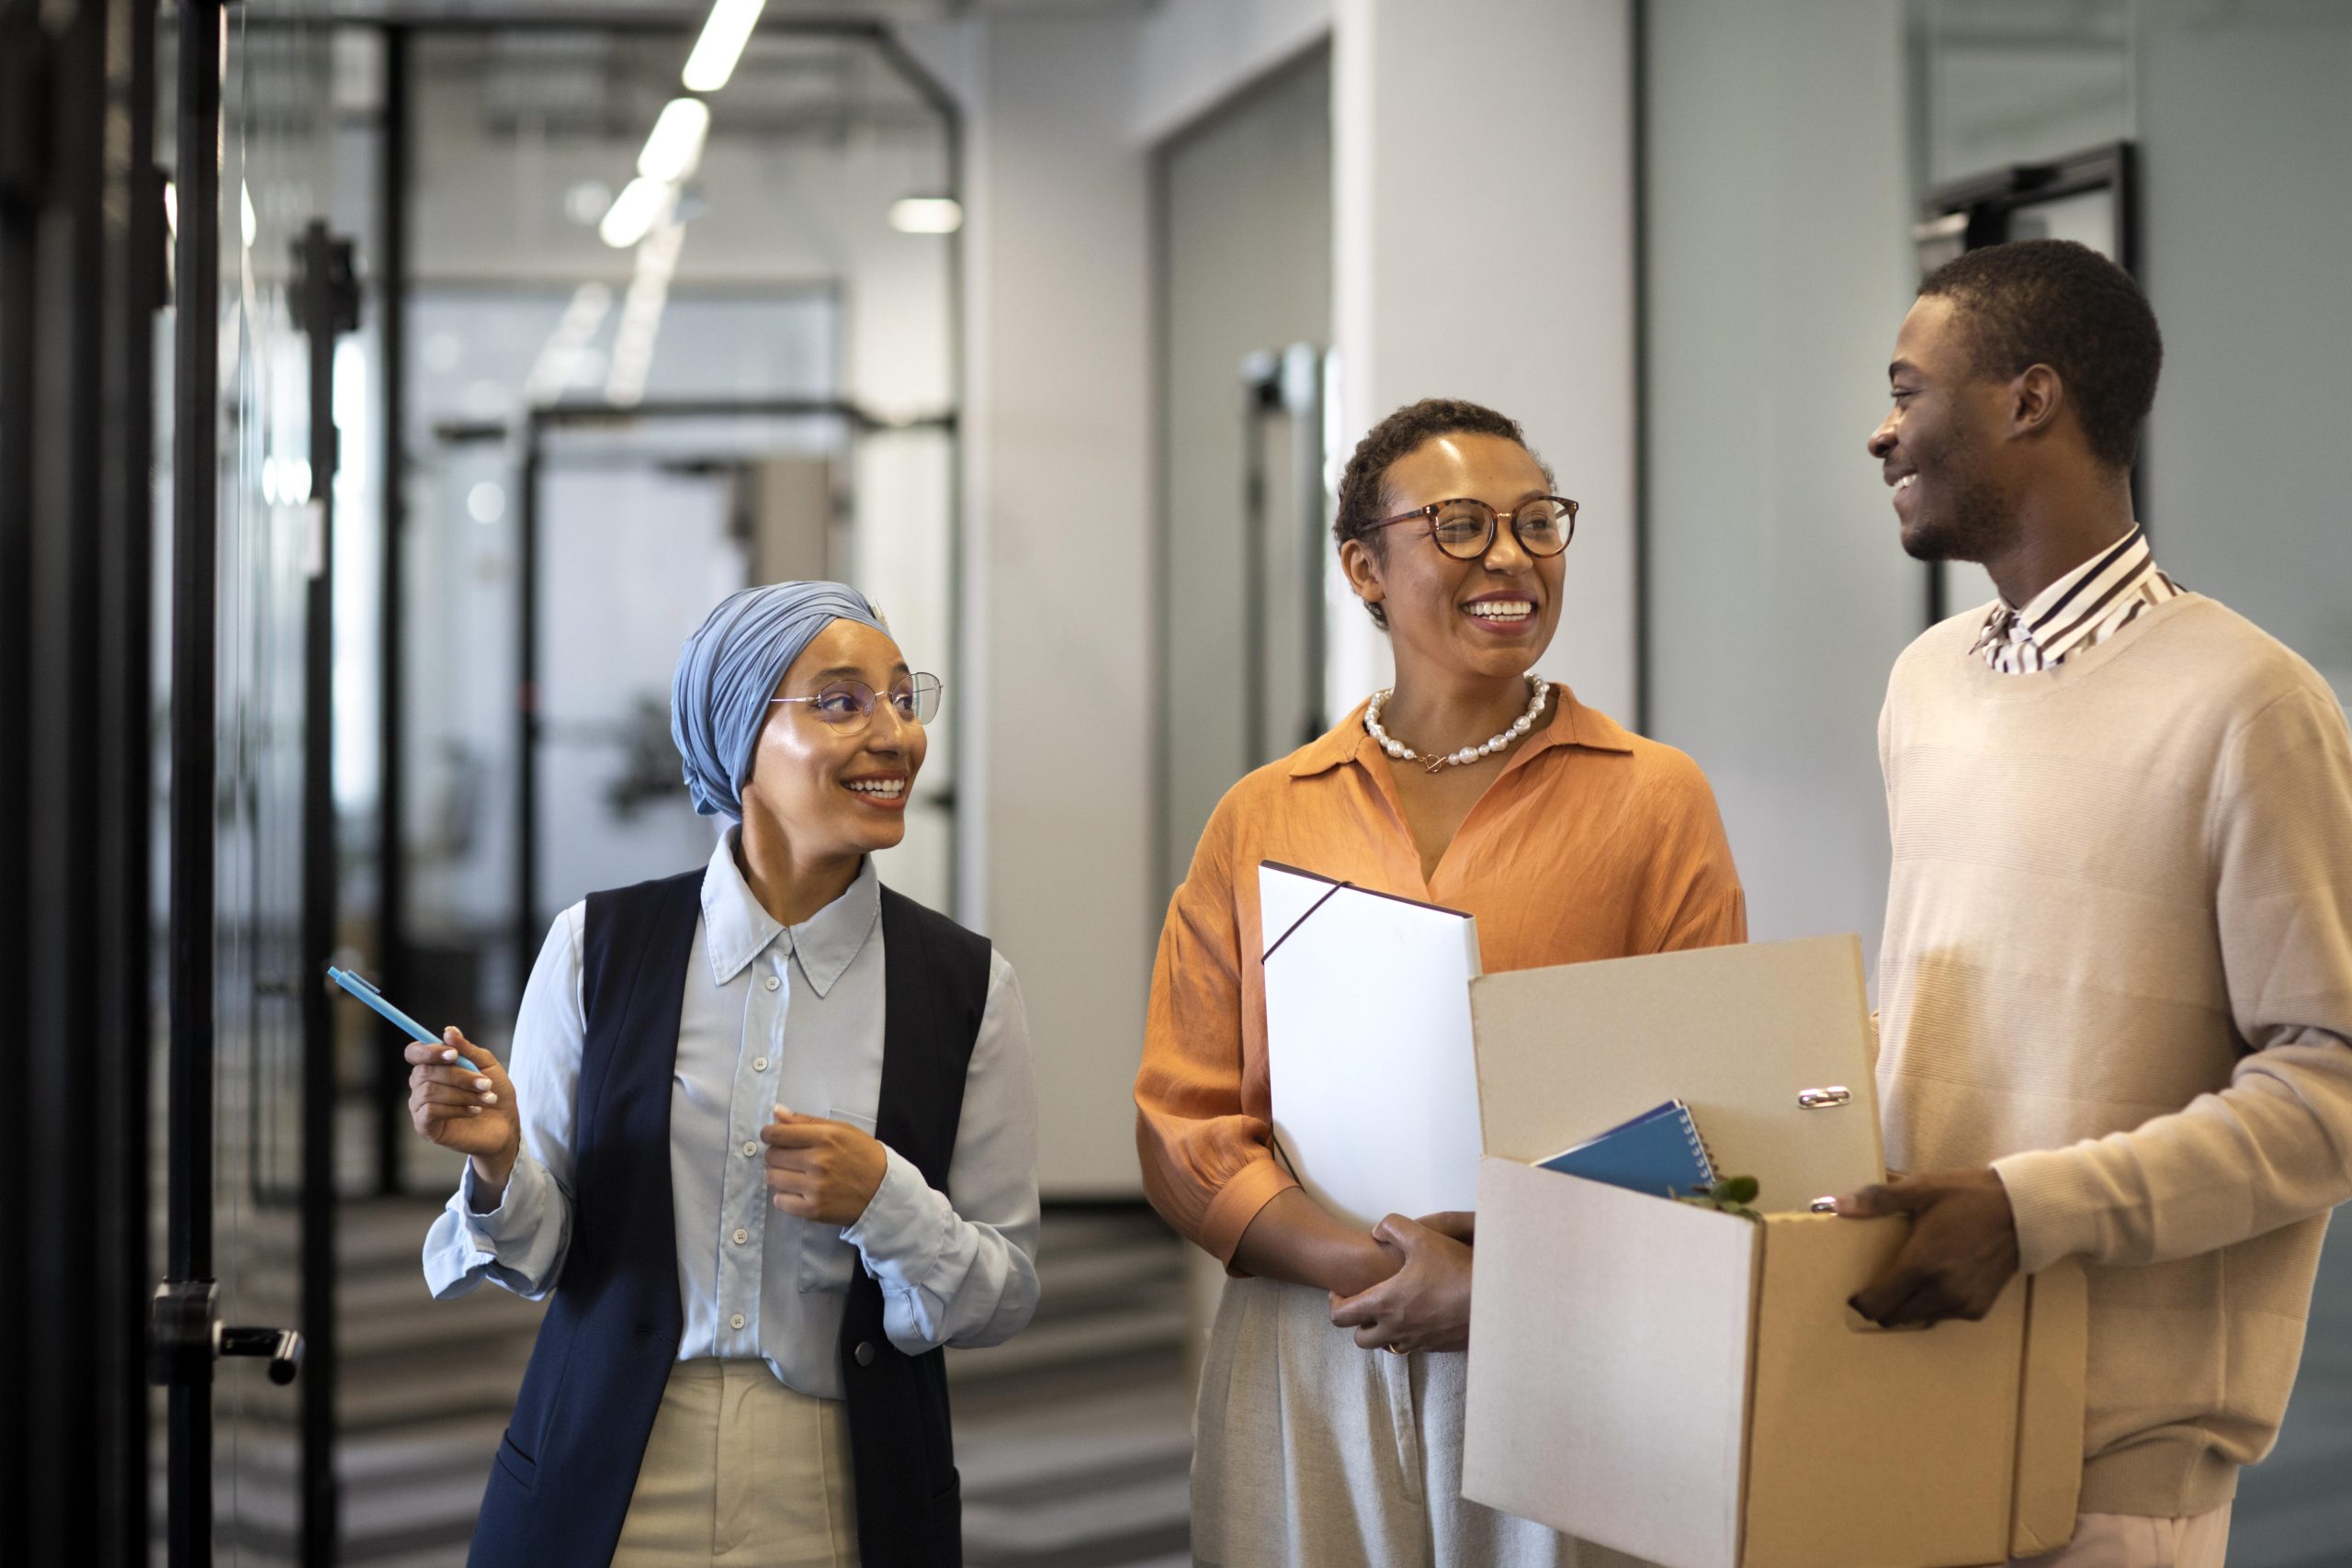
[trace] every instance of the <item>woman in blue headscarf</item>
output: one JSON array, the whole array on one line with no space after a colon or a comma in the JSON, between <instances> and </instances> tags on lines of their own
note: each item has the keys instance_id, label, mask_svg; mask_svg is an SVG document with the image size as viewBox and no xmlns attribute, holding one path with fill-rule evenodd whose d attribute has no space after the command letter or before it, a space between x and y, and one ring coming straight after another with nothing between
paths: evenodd
<instances>
[{"instance_id":1,"label":"woman in blue headscarf","mask_svg":"<svg viewBox=\"0 0 2352 1568\"><path fill-rule=\"evenodd\" d=\"M910 669L871 604L842 584L802 581L749 589L722 602L684 648L673 688L673 728L697 810L729 822L706 867L589 897L556 919L522 998L509 1072L452 1028L439 1045L412 1044L412 1118L423 1136L469 1156L458 1188L427 1238L424 1270L436 1297L461 1295L485 1279L550 1305L492 1472L472 1543L474 1565L960 1564L960 1506L941 1348L998 1344L1027 1324L1037 1301L1034 1093L1023 1012L1011 968L985 940L880 886L871 855L898 843L941 683Z\"/></svg>"}]
</instances>

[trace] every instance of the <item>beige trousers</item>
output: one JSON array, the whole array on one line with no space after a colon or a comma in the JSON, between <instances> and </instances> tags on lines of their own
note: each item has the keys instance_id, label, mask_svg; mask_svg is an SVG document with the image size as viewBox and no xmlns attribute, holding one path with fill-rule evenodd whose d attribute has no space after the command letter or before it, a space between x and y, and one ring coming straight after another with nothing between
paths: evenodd
<instances>
[{"instance_id":1,"label":"beige trousers","mask_svg":"<svg viewBox=\"0 0 2352 1568\"><path fill-rule=\"evenodd\" d=\"M1351 1332L1331 1325L1326 1292L1254 1278L1227 1280L1202 1374L1196 1413L1192 1495L1193 1550L1196 1563L1214 1568L1641 1568L1637 1560L1463 1499L1460 1494L1466 1357L1460 1353L1391 1354L1357 1348Z\"/></svg>"},{"instance_id":2,"label":"beige trousers","mask_svg":"<svg viewBox=\"0 0 2352 1568\"><path fill-rule=\"evenodd\" d=\"M612 1564L616 1568L854 1568L859 1562L851 1492L845 1404L786 1389L762 1359L702 1359L673 1365L651 1431Z\"/></svg>"},{"instance_id":3,"label":"beige trousers","mask_svg":"<svg viewBox=\"0 0 2352 1568\"><path fill-rule=\"evenodd\" d=\"M2079 1515L2075 1537L2065 1548L2028 1559L2014 1560L2011 1568L2223 1568L2232 1507L2228 1505L2199 1516L2168 1518L2111 1514Z\"/></svg>"}]
</instances>

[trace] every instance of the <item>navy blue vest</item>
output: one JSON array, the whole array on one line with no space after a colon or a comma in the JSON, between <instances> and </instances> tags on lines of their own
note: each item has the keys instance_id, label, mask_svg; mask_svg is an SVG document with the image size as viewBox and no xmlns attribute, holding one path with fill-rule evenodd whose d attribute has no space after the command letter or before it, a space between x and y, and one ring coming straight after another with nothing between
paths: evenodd
<instances>
[{"instance_id":1,"label":"navy blue vest","mask_svg":"<svg viewBox=\"0 0 2352 1568\"><path fill-rule=\"evenodd\" d=\"M682 1333L670 1165L670 1109L679 1023L703 872L589 896L582 964L586 1038L578 1088L571 1243L484 1496L469 1568L583 1568L610 1562ZM860 1556L872 1568L954 1568L960 1563L960 1503L942 1351L909 1358L887 1339L881 1288L863 1269L853 1270L838 1347L850 1433ZM881 890L887 1021L876 1134L944 1192L960 1117L966 1072L986 1003L991 955L988 941L887 888Z\"/></svg>"}]
</instances>

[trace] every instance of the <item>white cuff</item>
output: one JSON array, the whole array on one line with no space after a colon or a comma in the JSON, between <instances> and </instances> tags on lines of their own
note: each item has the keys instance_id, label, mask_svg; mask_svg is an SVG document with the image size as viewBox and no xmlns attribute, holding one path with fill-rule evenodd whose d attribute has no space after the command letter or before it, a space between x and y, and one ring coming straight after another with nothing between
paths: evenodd
<instances>
[{"instance_id":1,"label":"white cuff","mask_svg":"<svg viewBox=\"0 0 2352 1568\"><path fill-rule=\"evenodd\" d=\"M518 1156L495 1208L484 1212L478 1208L475 1168L469 1158L464 1166L455 1207L471 1247L488 1257L497 1257L503 1243L510 1244L526 1239L536 1232L544 1209L544 1168L526 1153Z\"/></svg>"},{"instance_id":2,"label":"white cuff","mask_svg":"<svg viewBox=\"0 0 2352 1568\"><path fill-rule=\"evenodd\" d=\"M839 1234L859 1251L868 1273L885 1284L910 1290L920 1288L943 1256L959 1222L946 1197L931 1188L909 1160L886 1146L887 1172L863 1214Z\"/></svg>"}]
</instances>

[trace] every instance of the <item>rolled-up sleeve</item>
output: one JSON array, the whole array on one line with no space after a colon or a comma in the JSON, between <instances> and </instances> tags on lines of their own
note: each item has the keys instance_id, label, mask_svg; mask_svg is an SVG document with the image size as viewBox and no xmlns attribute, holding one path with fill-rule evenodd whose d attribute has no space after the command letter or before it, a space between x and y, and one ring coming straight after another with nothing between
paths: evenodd
<instances>
[{"instance_id":1,"label":"rolled-up sleeve","mask_svg":"<svg viewBox=\"0 0 2352 1568\"><path fill-rule=\"evenodd\" d=\"M496 1208L480 1209L471 1163L468 1160L457 1190L429 1231L422 1257L428 1287L438 1300L466 1294L486 1279L527 1299L540 1299L555 1287L569 1245L578 1077L585 1040L580 951L584 906L575 905L556 919L535 964L518 1013L508 1065L520 1118L523 1147Z\"/></svg>"},{"instance_id":2,"label":"rolled-up sleeve","mask_svg":"<svg viewBox=\"0 0 2352 1568\"><path fill-rule=\"evenodd\" d=\"M1167 1223L1228 1267L1244 1231L1267 1202L1295 1181L1272 1156L1269 1122L1245 1110L1244 954L1233 885L1234 807L1230 795L1210 819L1185 880L1171 900L1158 948L1141 1064L1135 1088L1138 1155L1146 1195Z\"/></svg>"},{"instance_id":3,"label":"rolled-up sleeve","mask_svg":"<svg viewBox=\"0 0 2352 1568\"><path fill-rule=\"evenodd\" d=\"M947 1193L930 1188L912 1163L889 1150L885 1178L857 1222L842 1232L884 1292L886 1333L895 1347L912 1356L943 1346L975 1348L1001 1343L1024 1328L1035 1311L1039 1292L1035 1258L1040 1216L1036 1172L1036 1109L1030 1042L1017 980L1008 961L993 954L989 995L967 1072Z\"/></svg>"}]
</instances>

